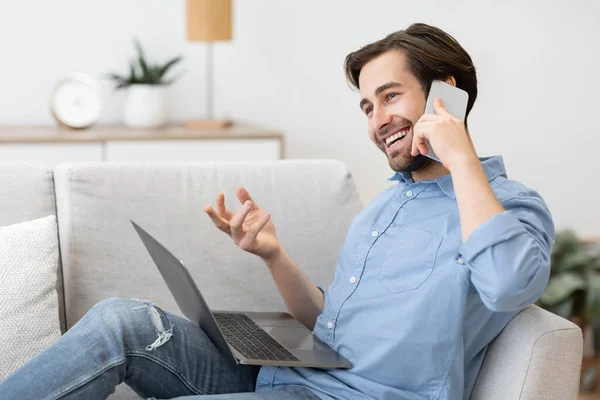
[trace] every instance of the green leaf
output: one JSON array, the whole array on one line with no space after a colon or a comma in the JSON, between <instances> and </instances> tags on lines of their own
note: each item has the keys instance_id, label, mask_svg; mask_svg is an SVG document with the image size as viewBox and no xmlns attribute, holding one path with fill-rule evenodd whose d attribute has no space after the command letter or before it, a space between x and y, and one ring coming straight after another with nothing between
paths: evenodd
<instances>
[{"instance_id":1,"label":"green leaf","mask_svg":"<svg viewBox=\"0 0 600 400\"><path fill-rule=\"evenodd\" d=\"M590 270L587 277L588 288L586 300L587 300L586 308L590 317L600 317L600 273Z\"/></svg>"},{"instance_id":2,"label":"green leaf","mask_svg":"<svg viewBox=\"0 0 600 400\"><path fill-rule=\"evenodd\" d=\"M158 75L158 80L160 81L170 68L181 61L182 60L182 56L177 56L169 61L161 67L159 68Z\"/></svg>"},{"instance_id":3,"label":"green leaf","mask_svg":"<svg viewBox=\"0 0 600 400\"><path fill-rule=\"evenodd\" d=\"M161 83L160 76L160 67L157 65L153 65L150 69L150 74L152 81L153 84L159 84Z\"/></svg>"},{"instance_id":4,"label":"green leaf","mask_svg":"<svg viewBox=\"0 0 600 400\"><path fill-rule=\"evenodd\" d=\"M141 75L139 79L139 83L154 84L154 79L152 71L146 60L145 54L142 46L140 42L137 38L134 38L134 41L137 53L137 60L140 66L141 71Z\"/></svg>"},{"instance_id":5,"label":"green leaf","mask_svg":"<svg viewBox=\"0 0 600 400\"><path fill-rule=\"evenodd\" d=\"M573 298L568 298L567 300L551 307L546 307L547 310L566 319L570 320L573 316L574 310L573 312L573 307L574 303Z\"/></svg>"},{"instance_id":6,"label":"green leaf","mask_svg":"<svg viewBox=\"0 0 600 400\"><path fill-rule=\"evenodd\" d=\"M175 76L174 77L162 82L166 85L169 85L173 83L177 80L181 78L184 74L184 72L181 72Z\"/></svg>"},{"instance_id":7,"label":"green leaf","mask_svg":"<svg viewBox=\"0 0 600 400\"><path fill-rule=\"evenodd\" d=\"M126 78L118 74L112 73L110 73L106 75L107 77L108 78L119 81L121 80L125 80Z\"/></svg>"},{"instance_id":8,"label":"green leaf","mask_svg":"<svg viewBox=\"0 0 600 400\"><path fill-rule=\"evenodd\" d=\"M130 72L129 83L134 84L132 83L136 83L137 79L133 62L131 62L130 65Z\"/></svg>"},{"instance_id":9,"label":"green leaf","mask_svg":"<svg viewBox=\"0 0 600 400\"><path fill-rule=\"evenodd\" d=\"M566 255L563 259L559 269L557 269L558 274L564 272L562 271L577 270L581 273L588 266L589 266L592 260L591 256L585 252L580 250L580 251L573 252Z\"/></svg>"},{"instance_id":10,"label":"green leaf","mask_svg":"<svg viewBox=\"0 0 600 400\"><path fill-rule=\"evenodd\" d=\"M600 246L598 245L594 245L586 247L586 252L589 256L590 258L589 265L589 269L600 270Z\"/></svg>"},{"instance_id":11,"label":"green leaf","mask_svg":"<svg viewBox=\"0 0 600 400\"><path fill-rule=\"evenodd\" d=\"M136 50L138 54L138 59L140 58L145 59L145 55L141 44L137 37L134 37L134 44L136 48Z\"/></svg>"},{"instance_id":12,"label":"green leaf","mask_svg":"<svg viewBox=\"0 0 600 400\"><path fill-rule=\"evenodd\" d=\"M125 87L129 85L129 80L127 77L112 73L111 74L107 74L107 78L114 80L116 82L116 86L115 89L119 89Z\"/></svg>"},{"instance_id":13,"label":"green leaf","mask_svg":"<svg viewBox=\"0 0 600 400\"><path fill-rule=\"evenodd\" d=\"M147 61L144 50L139 40L135 36L133 39L137 54L137 56L129 65L129 76L123 76L116 74L109 74L108 77L116 82L116 88L119 89L134 84L150 84L154 85L167 83L162 80L166 73L172 66L181 61L182 57L180 56L174 58L162 65L151 64ZM140 69L139 74L136 68ZM176 79L172 79L168 83L173 81Z\"/></svg>"},{"instance_id":14,"label":"green leaf","mask_svg":"<svg viewBox=\"0 0 600 400\"><path fill-rule=\"evenodd\" d=\"M575 273L567 272L552 277L546 289L540 298L540 302L547 306L553 306L564 301L576 290L582 290L586 288L586 282L581 275Z\"/></svg>"},{"instance_id":15,"label":"green leaf","mask_svg":"<svg viewBox=\"0 0 600 400\"><path fill-rule=\"evenodd\" d=\"M139 57L139 59L138 59L142 73L142 78L140 79L144 80L149 79L150 75L150 72L148 66L145 61L143 57Z\"/></svg>"},{"instance_id":16,"label":"green leaf","mask_svg":"<svg viewBox=\"0 0 600 400\"><path fill-rule=\"evenodd\" d=\"M553 254L558 256L578 251L581 247L581 244L578 239L574 232L570 230L564 230L557 233L555 239L555 243L553 249Z\"/></svg>"}]
</instances>

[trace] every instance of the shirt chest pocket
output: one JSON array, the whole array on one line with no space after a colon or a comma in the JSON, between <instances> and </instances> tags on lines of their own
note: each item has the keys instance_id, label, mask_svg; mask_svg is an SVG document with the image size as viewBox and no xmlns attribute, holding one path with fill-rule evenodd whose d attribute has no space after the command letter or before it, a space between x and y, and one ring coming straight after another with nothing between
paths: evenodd
<instances>
[{"instance_id":1,"label":"shirt chest pocket","mask_svg":"<svg viewBox=\"0 0 600 400\"><path fill-rule=\"evenodd\" d=\"M433 271L439 249L442 242L442 236L412 228L399 227L391 228L387 233L392 237L381 268L381 277L383 285L391 292L396 293L417 289L429 278Z\"/></svg>"}]
</instances>

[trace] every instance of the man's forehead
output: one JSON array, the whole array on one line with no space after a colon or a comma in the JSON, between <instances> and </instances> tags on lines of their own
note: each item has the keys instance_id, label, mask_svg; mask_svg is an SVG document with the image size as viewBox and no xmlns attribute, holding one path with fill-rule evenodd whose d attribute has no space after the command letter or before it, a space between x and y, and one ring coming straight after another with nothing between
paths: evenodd
<instances>
[{"instance_id":1,"label":"man's forehead","mask_svg":"<svg viewBox=\"0 0 600 400\"><path fill-rule=\"evenodd\" d=\"M413 77L406 65L406 55L401 51L393 50L382 54L366 63L361 70L359 78L359 83L360 93L362 97L368 97L372 96L377 88L391 81L399 83L406 86Z\"/></svg>"}]
</instances>

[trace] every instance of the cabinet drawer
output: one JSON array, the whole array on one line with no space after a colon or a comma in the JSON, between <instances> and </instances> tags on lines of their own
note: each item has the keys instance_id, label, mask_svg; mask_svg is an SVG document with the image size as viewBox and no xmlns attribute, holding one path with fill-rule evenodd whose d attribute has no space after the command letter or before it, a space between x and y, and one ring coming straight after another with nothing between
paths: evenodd
<instances>
[{"instance_id":1,"label":"cabinet drawer","mask_svg":"<svg viewBox=\"0 0 600 400\"><path fill-rule=\"evenodd\" d=\"M212 139L210 140L161 140L139 141L111 141L106 143L106 160L122 162L191 162L214 161L242 161L265 160L275 160L280 158L280 141L276 139L236 139L226 140Z\"/></svg>"},{"instance_id":2,"label":"cabinet drawer","mask_svg":"<svg viewBox=\"0 0 600 400\"><path fill-rule=\"evenodd\" d=\"M72 162L102 161L102 143L10 143L6 144L0 144L0 161L30 161L41 162L53 166L59 163Z\"/></svg>"}]
</instances>

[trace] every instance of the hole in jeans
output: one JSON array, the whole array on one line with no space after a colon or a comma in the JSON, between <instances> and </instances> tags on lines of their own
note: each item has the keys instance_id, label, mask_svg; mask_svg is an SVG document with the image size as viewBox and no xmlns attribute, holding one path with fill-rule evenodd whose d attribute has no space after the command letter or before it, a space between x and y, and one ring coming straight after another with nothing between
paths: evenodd
<instances>
[{"instance_id":1,"label":"hole in jeans","mask_svg":"<svg viewBox=\"0 0 600 400\"><path fill-rule=\"evenodd\" d=\"M157 335L157 339L146 347L146 351L152 351L166 343L173 335L173 326L169 318L163 312L163 315L168 322L169 326L169 329L165 329L164 323L163 323L159 309L149 302L147 301L136 299L132 299L144 303L144 305L140 306L134 307L135 310L140 309L147 309L149 317L156 331Z\"/></svg>"}]
</instances>

